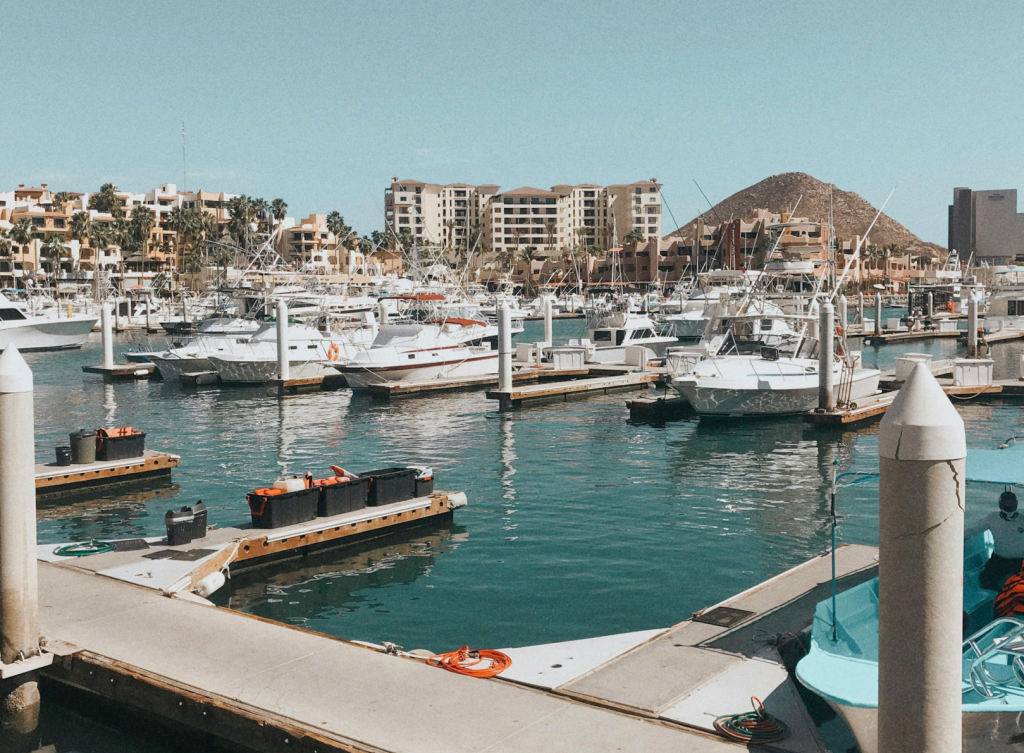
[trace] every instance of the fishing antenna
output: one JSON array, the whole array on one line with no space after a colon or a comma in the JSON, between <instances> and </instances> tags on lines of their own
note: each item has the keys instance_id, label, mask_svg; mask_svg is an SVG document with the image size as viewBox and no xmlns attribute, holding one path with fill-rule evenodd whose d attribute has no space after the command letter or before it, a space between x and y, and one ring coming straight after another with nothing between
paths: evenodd
<instances>
[{"instance_id":1,"label":"fishing antenna","mask_svg":"<svg viewBox=\"0 0 1024 753\"><path fill-rule=\"evenodd\" d=\"M843 283L854 261L859 258L860 251L864 242L869 235L875 224L894 193L896 189L895 184L885 201L879 209L864 235L860 239L854 251L848 259L843 272L833 288L827 302L832 301Z\"/></svg>"}]
</instances>

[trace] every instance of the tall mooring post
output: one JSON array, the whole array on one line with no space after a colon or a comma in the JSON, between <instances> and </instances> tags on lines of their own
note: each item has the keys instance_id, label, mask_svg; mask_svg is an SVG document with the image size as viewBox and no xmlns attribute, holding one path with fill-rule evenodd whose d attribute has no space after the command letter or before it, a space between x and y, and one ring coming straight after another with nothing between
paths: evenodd
<instances>
[{"instance_id":1,"label":"tall mooring post","mask_svg":"<svg viewBox=\"0 0 1024 753\"><path fill-rule=\"evenodd\" d=\"M865 307L864 300L864 294L862 290L858 295L858 322L863 328Z\"/></svg>"},{"instance_id":2,"label":"tall mooring post","mask_svg":"<svg viewBox=\"0 0 1024 753\"><path fill-rule=\"evenodd\" d=\"M819 327L820 306L816 298L809 303L807 314L813 319L810 323L810 336L815 339L820 341L821 335Z\"/></svg>"},{"instance_id":3,"label":"tall mooring post","mask_svg":"<svg viewBox=\"0 0 1024 753\"><path fill-rule=\"evenodd\" d=\"M934 296L932 292L927 293L927 317L930 321L934 316Z\"/></svg>"},{"instance_id":4,"label":"tall mooring post","mask_svg":"<svg viewBox=\"0 0 1024 753\"><path fill-rule=\"evenodd\" d=\"M101 309L101 338L103 354L102 368L107 369L112 369L114 364L113 355L113 334L111 330L111 317L110 306L108 303L104 303Z\"/></svg>"},{"instance_id":5,"label":"tall mooring post","mask_svg":"<svg viewBox=\"0 0 1024 753\"><path fill-rule=\"evenodd\" d=\"M819 382L818 405L819 409L830 411L835 408L833 375L834 341L835 326L834 317L834 308L831 303L827 302L820 307L819 338Z\"/></svg>"},{"instance_id":6,"label":"tall mooring post","mask_svg":"<svg viewBox=\"0 0 1024 753\"><path fill-rule=\"evenodd\" d=\"M42 654L38 624L38 583L36 553L36 528L33 390L33 374L16 348L12 344L0 355L0 661L6 679L0 680L0 734L16 737L29 734L37 728L40 702L37 669L50 663Z\"/></svg>"},{"instance_id":7,"label":"tall mooring post","mask_svg":"<svg viewBox=\"0 0 1024 753\"><path fill-rule=\"evenodd\" d=\"M152 331L151 312L154 298L151 292L146 295L146 313L145 317L146 329L147 334Z\"/></svg>"},{"instance_id":8,"label":"tall mooring post","mask_svg":"<svg viewBox=\"0 0 1024 753\"><path fill-rule=\"evenodd\" d=\"M553 343L553 303L550 297L544 298L544 307L543 311L544 319L544 341L549 348Z\"/></svg>"},{"instance_id":9,"label":"tall mooring post","mask_svg":"<svg viewBox=\"0 0 1024 753\"><path fill-rule=\"evenodd\" d=\"M845 333L845 331L848 325L848 303L845 296L838 296L837 301L838 305L836 311L836 320Z\"/></svg>"},{"instance_id":10,"label":"tall mooring post","mask_svg":"<svg viewBox=\"0 0 1024 753\"><path fill-rule=\"evenodd\" d=\"M925 364L917 364L882 420L879 432L880 490L879 553L879 689L877 750L907 753L961 753L961 671L963 546L966 442L963 421Z\"/></svg>"},{"instance_id":11,"label":"tall mooring post","mask_svg":"<svg viewBox=\"0 0 1024 753\"><path fill-rule=\"evenodd\" d=\"M875 336L880 337L882 333L882 318L883 312L881 292L876 292L875 297Z\"/></svg>"},{"instance_id":12,"label":"tall mooring post","mask_svg":"<svg viewBox=\"0 0 1024 753\"><path fill-rule=\"evenodd\" d=\"M968 346L968 354L969 358L978 358L978 302L977 298L971 295L968 301L968 320L967 324Z\"/></svg>"},{"instance_id":13,"label":"tall mooring post","mask_svg":"<svg viewBox=\"0 0 1024 753\"><path fill-rule=\"evenodd\" d=\"M279 300L276 307L278 374L278 378L283 382L288 381L290 377L289 343L288 336L288 312L287 305L283 300Z\"/></svg>"},{"instance_id":14,"label":"tall mooring post","mask_svg":"<svg viewBox=\"0 0 1024 753\"><path fill-rule=\"evenodd\" d=\"M511 321L511 312L507 304L503 303L498 309L499 368L498 379L498 392L510 392L512 388L512 344Z\"/></svg>"}]
</instances>

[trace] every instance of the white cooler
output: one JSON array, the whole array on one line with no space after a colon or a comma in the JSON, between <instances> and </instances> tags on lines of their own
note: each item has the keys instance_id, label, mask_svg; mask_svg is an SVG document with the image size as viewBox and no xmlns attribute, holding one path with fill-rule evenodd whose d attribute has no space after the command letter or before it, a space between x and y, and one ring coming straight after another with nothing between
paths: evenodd
<instances>
[{"instance_id":1,"label":"white cooler","mask_svg":"<svg viewBox=\"0 0 1024 753\"><path fill-rule=\"evenodd\" d=\"M991 385L993 380L993 369L994 361L990 359L955 359L954 364L954 384L962 386L984 386Z\"/></svg>"},{"instance_id":2,"label":"white cooler","mask_svg":"<svg viewBox=\"0 0 1024 753\"><path fill-rule=\"evenodd\" d=\"M910 374L918 363L930 363L933 357L929 354L915 353L905 353L904 356L895 358L895 380L902 382L906 381Z\"/></svg>"}]
</instances>

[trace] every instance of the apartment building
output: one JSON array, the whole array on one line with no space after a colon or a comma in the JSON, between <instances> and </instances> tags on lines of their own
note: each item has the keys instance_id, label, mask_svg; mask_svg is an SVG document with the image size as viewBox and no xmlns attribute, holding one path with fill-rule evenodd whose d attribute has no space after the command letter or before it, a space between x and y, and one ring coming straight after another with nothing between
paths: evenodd
<instances>
[{"instance_id":1,"label":"apartment building","mask_svg":"<svg viewBox=\"0 0 1024 753\"><path fill-rule=\"evenodd\" d=\"M434 184L395 178L385 192L385 221L388 229L400 234L406 228L419 243L440 245L455 249L482 241L492 256L520 252L531 246L539 256L560 255L570 250L594 246L606 250L623 243L631 230L639 230L643 239L661 237L661 184L654 180L601 187L595 184L557 185L549 190L527 187L502 192L498 185Z\"/></svg>"}]
</instances>

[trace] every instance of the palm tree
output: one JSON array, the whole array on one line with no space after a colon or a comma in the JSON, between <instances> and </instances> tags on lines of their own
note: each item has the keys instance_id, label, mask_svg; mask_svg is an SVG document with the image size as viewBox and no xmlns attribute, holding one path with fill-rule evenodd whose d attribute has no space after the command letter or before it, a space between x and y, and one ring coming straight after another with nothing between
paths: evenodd
<instances>
[{"instance_id":1,"label":"palm tree","mask_svg":"<svg viewBox=\"0 0 1024 753\"><path fill-rule=\"evenodd\" d=\"M552 252L554 249L554 240L557 224L554 219L550 219L545 222L545 226L547 233L548 247Z\"/></svg>"},{"instance_id":2,"label":"palm tree","mask_svg":"<svg viewBox=\"0 0 1024 753\"><path fill-rule=\"evenodd\" d=\"M40 252L42 258L50 262L51 267L55 260L59 261L66 251L65 240L65 236L59 232L48 236L41 247Z\"/></svg>"},{"instance_id":3,"label":"palm tree","mask_svg":"<svg viewBox=\"0 0 1024 753\"><path fill-rule=\"evenodd\" d=\"M634 227L624 236L624 242L631 245L634 251L638 244L644 240L644 233L638 227Z\"/></svg>"},{"instance_id":4,"label":"palm tree","mask_svg":"<svg viewBox=\"0 0 1024 753\"><path fill-rule=\"evenodd\" d=\"M288 206L284 199L276 198L271 201L271 210L274 221L280 222L285 219Z\"/></svg>"},{"instance_id":5,"label":"palm tree","mask_svg":"<svg viewBox=\"0 0 1024 753\"><path fill-rule=\"evenodd\" d=\"M52 195L53 204L57 207L57 211L63 211L63 205L73 199L75 197L71 192L63 191L62 192L58 192Z\"/></svg>"},{"instance_id":6,"label":"palm tree","mask_svg":"<svg viewBox=\"0 0 1024 753\"><path fill-rule=\"evenodd\" d=\"M529 262L535 261L538 257L538 251L537 246L529 245L524 248L521 254L521 258Z\"/></svg>"},{"instance_id":7,"label":"palm tree","mask_svg":"<svg viewBox=\"0 0 1024 753\"><path fill-rule=\"evenodd\" d=\"M152 209L145 205L139 205L133 208L127 234L130 239L130 244L134 250L140 251L142 255L142 266L144 272L147 259L150 234L156 222L155 215Z\"/></svg>"},{"instance_id":8,"label":"palm tree","mask_svg":"<svg viewBox=\"0 0 1024 753\"><path fill-rule=\"evenodd\" d=\"M15 222L9 234L12 241L19 246L22 254L27 253L27 247L33 237L34 228L31 222L28 218L24 217Z\"/></svg>"},{"instance_id":9,"label":"palm tree","mask_svg":"<svg viewBox=\"0 0 1024 753\"><path fill-rule=\"evenodd\" d=\"M102 185L98 192L90 196L88 203L88 208L101 212L110 214L113 218L120 218L123 214L123 201L118 195L118 189L116 185L109 183Z\"/></svg>"}]
</instances>

